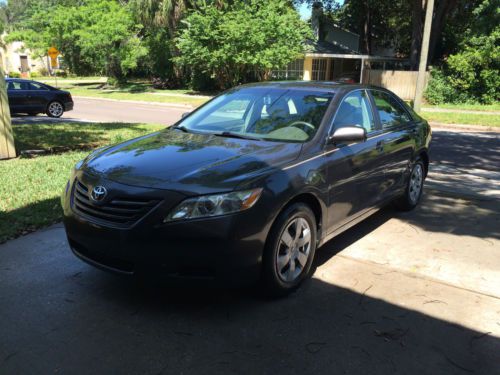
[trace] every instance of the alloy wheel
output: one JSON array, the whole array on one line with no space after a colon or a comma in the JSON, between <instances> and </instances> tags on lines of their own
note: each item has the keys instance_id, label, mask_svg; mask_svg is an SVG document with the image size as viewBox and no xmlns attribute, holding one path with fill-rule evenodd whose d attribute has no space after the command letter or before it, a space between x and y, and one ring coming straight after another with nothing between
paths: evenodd
<instances>
[{"instance_id":1,"label":"alloy wheel","mask_svg":"<svg viewBox=\"0 0 500 375\"><path fill-rule=\"evenodd\" d=\"M59 117L62 115L64 110L62 105L60 103L56 102L51 102L48 109L49 114L54 117Z\"/></svg>"},{"instance_id":2,"label":"alloy wheel","mask_svg":"<svg viewBox=\"0 0 500 375\"><path fill-rule=\"evenodd\" d=\"M410 201L414 204L417 202L421 193L423 182L423 170L422 165L419 163L415 165L415 166L412 172L409 183L409 188L408 192Z\"/></svg>"},{"instance_id":3,"label":"alloy wheel","mask_svg":"<svg viewBox=\"0 0 500 375\"><path fill-rule=\"evenodd\" d=\"M311 251L311 229L308 221L300 217L294 219L287 224L281 235L278 245L278 250L276 253L276 265L279 278L283 281L289 283L294 282L303 272L306 267Z\"/></svg>"}]
</instances>

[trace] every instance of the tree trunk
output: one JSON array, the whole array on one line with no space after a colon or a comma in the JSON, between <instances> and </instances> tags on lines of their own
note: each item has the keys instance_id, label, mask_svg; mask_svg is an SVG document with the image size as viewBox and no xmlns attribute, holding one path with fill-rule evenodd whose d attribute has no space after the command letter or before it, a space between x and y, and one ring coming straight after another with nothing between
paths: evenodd
<instances>
[{"instance_id":1,"label":"tree trunk","mask_svg":"<svg viewBox=\"0 0 500 375\"><path fill-rule=\"evenodd\" d=\"M432 62L436 53L436 49L441 38L443 29L445 22L447 16L453 8L457 6L458 0L440 0L438 4L437 8L434 13L433 24L429 46L428 64Z\"/></svg>"},{"instance_id":2,"label":"tree trunk","mask_svg":"<svg viewBox=\"0 0 500 375\"><path fill-rule=\"evenodd\" d=\"M359 20L360 22L359 26L360 40L359 42L360 50L363 54L371 54L371 15L370 0L365 0L363 3L364 12L364 16Z\"/></svg>"},{"instance_id":3,"label":"tree trunk","mask_svg":"<svg viewBox=\"0 0 500 375\"><path fill-rule=\"evenodd\" d=\"M423 20L424 11L426 0L412 0L412 40L410 50L410 59L411 69L416 70L418 66L421 46L422 42Z\"/></svg>"}]
</instances>

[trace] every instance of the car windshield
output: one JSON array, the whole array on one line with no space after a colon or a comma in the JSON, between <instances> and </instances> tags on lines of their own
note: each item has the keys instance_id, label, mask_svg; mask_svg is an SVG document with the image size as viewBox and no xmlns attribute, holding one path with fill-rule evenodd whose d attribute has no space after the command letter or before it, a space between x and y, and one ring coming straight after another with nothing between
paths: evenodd
<instances>
[{"instance_id":1,"label":"car windshield","mask_svg":"<svg viewBox=\"0 0 500 375\"><path fill-rule=\"evenodd\" d=\"M312 138L316 133L333 96L335 92L324 92L317 90L291 89L287 88L247 87L232 90L219 96L178 123L176 127L188 131L215 134L225 136L294 142L304 142Z\"/></svg>"}]
</instances>

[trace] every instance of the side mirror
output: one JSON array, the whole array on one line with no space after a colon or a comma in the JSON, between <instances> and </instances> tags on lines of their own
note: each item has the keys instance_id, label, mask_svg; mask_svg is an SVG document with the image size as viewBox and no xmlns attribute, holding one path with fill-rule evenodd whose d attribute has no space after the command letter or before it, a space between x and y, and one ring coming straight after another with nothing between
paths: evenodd
<instances>
[{"instance_id":1,"label":"side mirror","mask_svg":"<svg viewBox=\"0 0 500 375\"><path fill-rule=\"evenodd\" d=\"M188 116L191 112L184 112L181 116L181 118L184 118Z\"/></svg>"},{"instance_id":2,"label":"side mirror","mask_svg":"<svg viewBox=\"0 0 500 375\"><path fill-rule=\"evenodd\" d=\"M351 126L347 126L336 129L329 139L330 143L339 143L354 142L365 141L367 138L367 133L365 128L358 126L353 125Z\"/></svg>"}]
</instances>

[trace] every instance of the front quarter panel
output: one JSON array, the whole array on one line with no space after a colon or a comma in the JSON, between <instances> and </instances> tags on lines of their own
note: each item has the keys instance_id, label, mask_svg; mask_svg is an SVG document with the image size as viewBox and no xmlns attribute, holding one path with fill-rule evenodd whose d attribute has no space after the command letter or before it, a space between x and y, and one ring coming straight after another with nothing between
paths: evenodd
<instances>
[{"instance_id":1,"label":"front quarter panel","mask_svg":"<svg viewBox=\"0 0 500 375\"><path fill-rule=\"evenodd\" d=\"M264 191L258 204L261 208L259 212L265 214L265 228L264 233L266 237L274 222L282 210L292 201L298 197L305 194L312 196L317 200L321 208L321 223L326 223L327 202L328 196L327 191L328 189L326 172L325 159L321 152L318 154L289 164L259 179L240 185L237 189L244 189L256 187L263 187Z\"/></svg>"}]
</instances>

